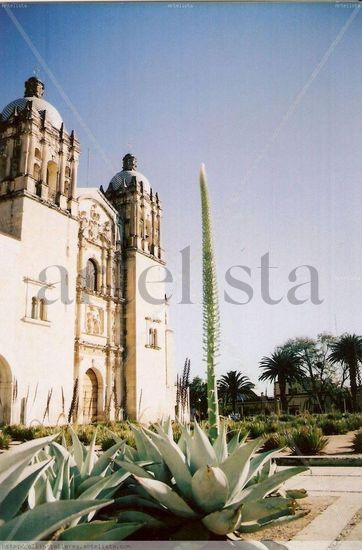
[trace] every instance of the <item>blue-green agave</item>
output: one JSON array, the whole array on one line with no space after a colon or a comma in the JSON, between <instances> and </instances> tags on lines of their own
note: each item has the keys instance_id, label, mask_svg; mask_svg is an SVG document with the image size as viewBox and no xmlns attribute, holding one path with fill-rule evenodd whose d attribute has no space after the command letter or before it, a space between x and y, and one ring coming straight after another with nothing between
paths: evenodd
<instances>
[{"instance_id":1,"label":"blue-green agave","mask_svg":"<svg viewBox=\"0 0 362 550\"><path fill-rule=\"evenodd\" d=\"M124 459L115 461L122 469L131 472L138 485L129 485L127 497L116 499L117 504L148 512L143 518L146 525L148 520L152 523L157 519L167 525L173 521L180 527L191 523L206 533L230 537L258 529L267 524L298 517L304 513L297 513L295 499L276 492L286 480L306 470L306 467L296 467L276 472L270 458L278 451L257 452L263 444L262 437L246 443L245 438L240 441L237 433L227 444L225 424L221 424L217 439L212 444L207 434L195 421L193 434L188 428L184 427L178 443L174 442L170 421L156 427L157 433L146 428L134 427L137 450L123 449ZM129 520L138 518L128 511L125 518ZM295 492L294 496L302 495L303 492Z\"/></svg>"}]
</instances>

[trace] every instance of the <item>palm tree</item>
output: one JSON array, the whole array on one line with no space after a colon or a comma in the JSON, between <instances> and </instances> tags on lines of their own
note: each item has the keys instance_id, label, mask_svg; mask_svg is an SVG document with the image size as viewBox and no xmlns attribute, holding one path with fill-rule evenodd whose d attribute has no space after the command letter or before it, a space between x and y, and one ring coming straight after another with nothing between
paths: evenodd
<instances>
[{"instance_id":1,"label":"palm tree","mask_svg":"<svg viewBox=\"0 0 362 550\"><path fill-rule=\"evenodd\" d=\"M248 377L239 372L235 370L231 370L233 371L229 371L224 375L222 375L218 383L218 387L221 395L225 396L226 404L231 400L232 407L232 411L236 413L236 405L239 394L245 396L251 394L252 390L255 386Z\"/></svg>"},{"instance_id":2,"label":"palm tree","mask_svg":"<svg viewBox=\"0 0 362 550\"><path fill-rule=\"evenodd\" d=\"M279 348L269 357L264 356L258 365L265 371L259 377L259 381L267 381L278 382L280 394L281 405L283 412L287 412L288 404L286 396L286 384L300 381L304 374L301 357L290 349L285 349Z\"/></svg>"},{"instance_id":3,"label":"palm tree","mask_svg":"<svg viewBox=\"0 0 362 550\"><path fill-rule=\"evenodd\" d=\"M351 393L352 409L354 413L358 408L357 403L357 380L359 373L359 365L362 361L362 337L355 334L348 334L346 333L340 337L337 341L331 345L331 352L328 358L332 363L339 363L347 367L349 373Z\"/></svg>"}]
</instances>

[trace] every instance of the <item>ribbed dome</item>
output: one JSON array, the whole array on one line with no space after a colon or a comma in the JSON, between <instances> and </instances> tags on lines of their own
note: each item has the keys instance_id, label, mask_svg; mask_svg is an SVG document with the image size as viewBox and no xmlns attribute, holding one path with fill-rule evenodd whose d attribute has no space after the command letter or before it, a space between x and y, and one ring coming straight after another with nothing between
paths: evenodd
<instances>
[{"instance_id":1,"label":"ribbed dome","mask_svg":"<svg viewBox=\"0 0 362 550\"><path fill-rule=\"evenodd\" d=\"M133 178L137 178L136 179L137 184L142 182L144 191L150 193L150 184L147 178L141 173L135 170L122 170L113 176L110 182L109 186L112 190L116 191L120 189L128 187L131 183Z\"/></svg>"},{"instance_id":2,"label":"ribbed dome","mask_svg":"<svg viewBox=\"0 0 362 550\"><path fill-rule=\"evenodd\" d=\"M55 128L60 129L63 121L59 113L56 108L44 99L33 96L31 97L23 97L15 100L11 102L3 109L2 113L2 119L6 120L10 117L13 112L15 107L19 107L18 108L20 112L24 110L28 101L32 101L33 108L37 110L41 116L44 116L44 112L46 112L46 120L52 124Z\"/></svg>"}]
</instances>

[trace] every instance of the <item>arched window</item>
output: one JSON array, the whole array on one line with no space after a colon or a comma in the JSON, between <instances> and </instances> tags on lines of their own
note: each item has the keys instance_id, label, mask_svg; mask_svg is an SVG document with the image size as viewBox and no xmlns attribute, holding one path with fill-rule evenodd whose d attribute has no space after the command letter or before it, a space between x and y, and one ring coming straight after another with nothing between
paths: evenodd
<instances>
[{"instance_id":1,"label":"arched window","mask_svg":"<svg viewBox=\"0 0 362 550\"><path fill-rule=\"evenodd\" d=\"M151 328L149 328L148 335L148 346L152 347L153 343L153 329Z\"/></svg>"},{"instance_id":2,"label":"arched window","mask_svg":"<svg viewBox=\"0 0 362 550\"><path fill-rule=\"evenodd\" d=\"M158 346L158 338L157 329L153 328L149 328L148 333L148 346L152 348L157 348Z\"/></svg>"},{"instance_id":3,"label":"arched window","mask_svg":"<svg viewBox=\"0 0 362 550\"><path fill-rule=\"evenodd\" d=\"M97 266L94 260L90 259L87 261L86 270L86 288L93 291L97 291L98 287L98 273Z\"/></svg>"},{"instance_id":4,"label":"arched window","mask_svg":"<svg viewBox=\"0 0 362 550\"><path fill-rule=\"evenodd\" d=\"M31 318L36 319L38 318L38 301L36 297L33 297L32 300L31 317Z\"/></svg>"},{"instance_id":5,"label":"arched window","mask_svg":"<svg viewBox=\"0 0 362 550\"><path fill-rule=\"evenodd\" d=\"M153 347L156 348L158 347L158 338L157 329L153 329Z\"/></svg>"},{"instance_id":6,"label":"arched window","mask_svg":"<svg viewBox=\"0 0 362 550\"><path fill-rule=\"evenodd\" d=\"M39 303L39 317L41 320L46 321L47 319L47 307L45 299L41 299Z\"/></svg>"},{"instance_id":7,"label":"arched window","mask_svg":"<svg viewBox=\"0 0 362 550\"><path fill-rule=\"evenodd\" d=\"M50 200L55 200L56 196L57 188L57 164L53 161L49 161L47 167L47 175L48 195Z\"/></svg>"},{"instance_id":8,"label":"arched window","mask_svg":"<svg viewBox=\"0 0 362 550\"><path fill-rule=\"evenodd\" d=\"M41 158L41 153L39 149L37 148L35 148L34 155L35 159L40 160L41 160L42 156Z\"/></svg>"},{"instance_id":9,"label":"arched window","mask_svg":"<svg viewBox=\"0 0 362 550\"><path fill-rule=\"evenodd\" d=\"M39 164L35 163L33 169L33 178L37 181L41 180L40 179L40 168Z\"/></svg>"}]
</instances>

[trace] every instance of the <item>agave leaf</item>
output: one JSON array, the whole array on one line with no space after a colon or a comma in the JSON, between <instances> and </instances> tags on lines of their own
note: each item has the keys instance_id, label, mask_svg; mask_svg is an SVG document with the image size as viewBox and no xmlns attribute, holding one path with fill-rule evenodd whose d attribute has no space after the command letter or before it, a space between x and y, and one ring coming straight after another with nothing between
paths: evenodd
<instances>
[{"instance_id":1,"label":"agave leaf","mask_svg":"<svg viewBox=\"0 0 362 550\"><path fill-rule=\"evenodd\" d=\"M261 438L258 438L247 443L241 444L220 466L228 479L230 489L230 493L228 501L231 505L234 501L235 495L238 495L247 480L250 466L250 458L258 447L260 446Z\"/></svg>"},{"instance_id":2,"label":"agave leaf","mask_svg":"<svg viewBox=\"0 0 362 550\"><path fill-rule=\"evenodd\" d=\"M62 441L61 446L65 449L67 449L67 444L64 431L62 433L62 438L61 436Z\"/></svg>"},{"instance_id":3,"label":"agave leaf","mask_svg":"<svg viewBox=\"0 0 362 550\"><path fill-rule=\"evenodd\" d=\"M197 517L195 513L183 499L167 485L157 480L140 477L134 475L135 478L139 483L149 494L151 496L173 513L178 516L188 518Z\"/></svg>"},{"instance_id":4,"label":"agave leaf","mask_svg":"<svg viewBox=\"0 0 362 550\"><path fill-rule=\"evenodd\" d=\"M283 516L272 520L265 523L252 522L246 523L241 524L239 528L239 532L244 533L249 533L253 532L258 531L263 527L272 526L276 526L283 523L287 523L303 517L310 512L307 510L303 510L293 515Z\"/></svg>"},{"instance_id":5,"label":"agave leaf","mask_svg":"<svg viewBox=\"0 0 362 550\"><path fill-rule=\"evenodd\" d=\"M136 447L137 448L139 460L147 460L149 457L144 441L140 434L140 429L137 427L131 424L131 428L134 435Z\"/></svg>"},{"instance_id":6,"label":"agave leaf","mask_svg":"<svg viewBox=\"0 0 362 550\"><path fill-rule=\"evenodd\" d=\"M180 437L177 443L178 446L183 454L186 455L186 448L187 446L185 437L183 433L184 432L182 432Z\"/></svg>"},{"instance_id":7,"label":"agave leaf","mask_svg":"<svg viewBox=\"0 0 362 550\"><path fill-rule=\"evenodd\" d=\"M234 436L231 439L228 444L228 454L231 455L238 447L240 443L239 442L240 434L240 430L238 430Z\"/></svg>"},{"instance_id":8,"label":"agave leaf","mask_svg":"<svg viewBox=\"0 0 362 550\"><path fill-rule=\"evenodd\" d=\"M228 449L227 445L226 434L227 430L225 422L220 423L219 433L213 445L216 456L217 462L219 464L223 462L227 459L228 455Z\"/></svg>"},{"instance_id":9,"label":"agave leaf","mask_svg":"<svg viewBox=\"0 0 362 550\"><path fill-rule=\"evenodd\" d=\"M62 457L61 462L59 468L58 474L55 480L54 485L52 489L53 494L56 500L60 500L61 495L63 488L63 483L64 469L65 459L63 458Z\"/></svg>"},{"instance_id":10,"label":"agave leaf","mask_svg":"<svg viewBox=\"0 0 362 550\"><path fill-rule=\"evenodd\" d=\"M67 529L62 532L59 537L59 540L66 541L90 541L99 539L100 536L111 529L117 524L117 520L110 520L108 521L96 521L86 524L81 524Z\"/></svg>"},{"instance_id":11,"label":"agave leaf","mask_svg":"<svg viewBox=\"0 0 362 550\"><path fill-rule=\"evenodd\" d=\"M110 541L116 541L123 540L138 530L143 527L143 524L135 523L126 523L122 524L118 524L118 526L108 531L95 540Z\"/></svg>"},{"instance_id":12,"label":"agave leaf","mask_svg":"<svg viewBox=\"0 0 362 550\"><path fill-rule=\"evenodd\" d=\"M230 508L219 511L216 511L202 518L202 523L212 532L218 535L226 535L231 532L235 531L240 526L241 518L241 507L235 510Z\"/></svg>"},{"instance_id":13,"label":"agave leaf","mask_svg":"<svg viewBox=\"0 0 362 550\"><path fill-rule=\"evenodd\" d=\"M79 499L86 500L90 500L96 498L102 490L106 489L116 489L124 481L131 475L130 472L125 471L121 469L108 476L102 477L100 480L89 487L79 496Z\"/></svg>"},{"instance_id":14,"label":"agave leaf","mask_svg":"<svg viewBox=\"0 0 362 550\"><path fill-rule=\"evenodd\" d=\"M61 496L61 499L65 500L75 496L71 494L71 485L70 478L71 480L70 465L70 461L69 457L65 460L63 470L63 484Z\"/></svg>"},{"instance_id":15,"label":"agave leaf","mask_svg":"<svg viewBox=\"0 0 362 550\"><path fill-rule=\"evenodd\" d=\"M50 446L50 454L60 460L62 457L65 461L68 457L69 458L69 462L71 467L77 467L76 463L73 457L69 451L63 446L58 444L57 442L53 441Z\"/></svg>"},{"instance_id":16,"label":"agave leaf","mask_svg":"<svg viewBox=\"0 0 362 550\"><path fill-rule=\"evenodd\" d=\"M78 468L79 472L81 472L84 460L84 452L86 452L86 450L84 446L79 439L78 435L76 433L73 429L71 425L68 426L71 435L72 441L72 446L74 459Z\"/></svg>"},{"instance_id":17,"label":"agave leaf","mask_svg":"<svg viewBox=\"0 0 362 550\"><path fill-rule=\"evenodd\" d=\"M163 427L165 433L166 433L169 438L169 439L173 441L173 434L171 417L169 415L165 421L164 420Z\"/></svg>"},{"instance_id":18,"label":"agave leaf","mask_svg":"<svg viewBox=\"0 0 362 550\"><path fill-rule=\"evenodd\" d=\"M99 481L105 478L103 477L105 476L92 476L86 479L77 486L77 494L79 495L92 486Z\"/></svg>"},{"instance_id":19,"label":"agave leaf","mask_svg":"<svg viewBox=\"0 0 362 550\"><path fill-rule=\"evenodd\" d=\"M273 455L277 454L281 450L277 449L278 450L271 450L260 453L251 458L249 472L248 471L247 482L248 482L259 472L268 460L270 460Z\"/></svg>"},{"instance_id":20,"label":"agave leaf","mask_svg":"<svg viewBox=\"0 0 362 550\"><path fill-rule=\"evenodd\" d=\"M95 463L90 474L92 476L104 476L107 471L109 466L114 458L118 453L119 449L122 447L123 443L122 441L116 443L106 451L101 454L101 455Z\"/></svg>"},{"instance_id":21,"label":"agave leaf","mask_svg":"<svg viewBox=\"0 0 362 550\"><path fill-rule=\"evenodd\" d=\"M83 479L91 474L92 469L95 462L97 458L95 451L97 428L96 428L93 435L89 448L87 449L86 456L81 469L81 478Z\"/></svg>"},{"instance_id":22,"label":"agave leaf","mask_svg":"<svg viewBox=\"0 0 362 550\"><path fill-rule=\"evenodd\" d=\"M142 524L147 525L147 527L157 528L158 529L167 527L167 523L163 522L149 514L145 513L141 511L130 511L126 510L119 513L118 515L118 519L122 524L124 523L133 522Z\"/></svg>"},{"instance_id":23,"label":"agave leaf","mask_svg":"<svg viewBox=\"0 0 362 550\"><path fill-rule=\"evenodd\" d=\"M192 498L192 491L191 487L192 477L188 468L185 462L185 457L175 442L167 437L163 437L156 434L152 434L152 438L156 445L159 453L168 467L175 479L177 485L183 495L187 498Z\"/></svg>"},{"instance_id":24,"label":"agave leaf","mask_svg":"<svg viewBox=\"0 0 362 550\"><path fill-rule=\"evenodd\" d=\"M120 497L115 499L112 508L121 508L119 509L125 508L126 510L133 509L139 509L140 511L149 510L154 510L166 512L166 511L160 504L153 501L147 499L135 494L136 495L131 495ZM148 498L148 494L146 492L147 496Z\"/></svg>"},{"instance_id":25,"label":"agave leaf","mask_svg":"<svg viewBox=\"0 0 362 550\"><path fill-rule=\"evenodd\" d=\"M292 499L288 499L281 497L271 497L243 504L242 513L242 524L250 522L257 522L261 524L285 515L294 515L295 511L295 501Z\"/></svg>"},{"instance_id":26,"label":"agave leaf","mask_svg":"<svg viewBox=\"0 0 362 550\"><path fill-rule=\"evenodd\" d=\"M54 495L54 493L49 480L48 477L45 481L44 493L44 497L45 503L51 503L56 501L60 499L59 498L57 499Z\"/></svg>"},{"instance_id":27,"label":"agave leaf","mask_svg":"<svg viewBox=\"0 0 362 550\"><path fill-rule=\"evenodd\" d=\"M25 458L21 463L17 462L9 468L8 472L3 472L0 476L0 484L1 488L0 499L0 505L7 496L13 489L17 484L19 478L29 463L29 459Z\"/></svg>"},{"instance_id":28,"label":"agave leaf","mask_svg":"<svg viewBox=\"0 0 362 550\"><path fill-rule=\"evenodd\" d=\"M154 461L154 462L158 462L163 463L163 458L161 453L153 440L153 437L161 437L156 434L150 430L145 428L139 430L139 436L143 441L144 446L147 454L147 458Z\"/></svg>"},{"instance_id":29,"label":"agave leaf","mask_svg":"<svg viewBox=\"0 0 362 550\"><path fill-rule=\"evenodd\" d=\"M299 466L297 467L292 467L278 472L272 476L261 482L251 486L247 488L242 491L240 496L239 501L245 503L255 501L263 498L270 493L274 491L290 478L298 474L308 470L309 467Z\"/></svg>"},{"instance_id":30,"label":"agave leaf","mask_svg":"<svg viewBox=\"0 0 362 550\"><path fill-rule=\"evenodd\" d=\"M16 541L36 541L41 540L48 536L67 523L85 514L111 504L112 500L104 501L92 501L68 500L42 504L31 510L17 516L8 522L0 526L0 540L5 541L9 540Z\"/></svg>"},{"instance_id":31,"label":"agave leaf","mask_svg":"<svg viewBox=\"0 0 362 550\"><path fill-rule=\"evenodd\" d=\"M40 438L23 443L9 450L5 453L0 456L0 474L2 474L8 470L14 463L15 461L18 463L22 462L26 458L31 459L35 454L37 452L46 445L53 441L57 436L58 434L41 438Z\"/></svg>"},{"instance_id":32,"label":"agave leaf","mask_svg":"<svg viewBox=\"0 0 362 550\"><path fill-rule=\"evenodd\" d=\"M116 460L115 463L125 470L137 476L152 479L152 477L148 472L138 465L134 463L126 461L122 461Z\"/></svg>"},{"instance_id":33,"label":"agave leaf","mask_svg":"<svg viewBox=\"0 0 362 550\"><path fill-rule=\"evenodd\" d=\"M48 437L36 439L19 445L19 446L13 448L0 456L0 480L1 486L0 503L2 502L11 490L15 487L16 483L24 469L37 452L43 447L52 441L57 436L48 436Z\"/></svg>"},{"instance_id":34,"label":"agave leaf","mask_svg":"<svg viewBox=\"0 0 362 550\"><path fill-rule=\"evenodd\" d=\"M188 449L191 473L193 474L201 467L207 465L212 466L216 466L217 462L215 451L212 446L206 433L201 429L195 420L194 427L194 431L193 436L184 431Z\"/></svg>"},{"instance_id":35,"label":"agave leaf","mask_svg":"<svg viewBox=\"0 0 362 550\"><path fill-rule=\"evenodd\" d=\"M207 465L197 470L192 479L192 490L194 499L198 506L206 513L210 513L222 509L225 505L229 492L229 486L227 478L223 471L217 467L211 467Z\"/></svg>"},{"instance_id":36,"label":"agave leaf","mask_svg":"<svg viewBox=\"0 0 362 550\"><path fill-rule=\"evenodd\" d=\"M133 448L126 444L125 443L123 449L122 447L122 452L124 456L124 458L132 461L136 461L138 458L138 452Z\"/></svg>"},{"instance_id":37,"label":"agave leaf","mask_svg":"<svg viewBox=\"0 0 362 550\"><path fill-rule=\"evenodd\" d=\"M7 495L0 506L0 519L7 521L14 517L19 510L28 495L29 491L41 472L43 472L47 469L53 460L51 459L47 461L44 461L27 466L23 471L20 479L16 485Z\"/></svg>"}]
</instances>

